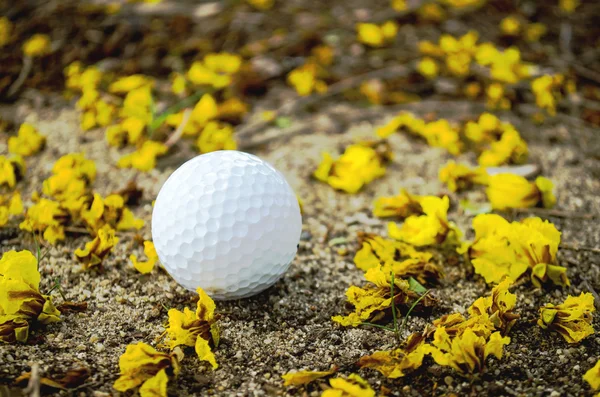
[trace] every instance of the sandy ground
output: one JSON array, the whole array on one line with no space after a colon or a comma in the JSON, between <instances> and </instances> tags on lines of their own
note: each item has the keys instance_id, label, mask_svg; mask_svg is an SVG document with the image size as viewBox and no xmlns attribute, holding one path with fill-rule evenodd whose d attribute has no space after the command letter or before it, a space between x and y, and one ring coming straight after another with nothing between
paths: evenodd
<instances>
[{"instance_id":1,"label":"sandy ground","mask_svg":"<svg viewBox=\"0 0 600 397\"><path fill-rule=\"evenodd\" d=\"M183 362L181 376L168 386L173 395L318 395L321 389L315 383L306 389L284 388L280 375L294 369L325 370L335 363L343 374L358 372L378 391L384 384L395 395L531 395L573 396L592 395L581 377L600 357L600 336L594 335L575 345L568 345L558 334L548 333L535 325L538 306L586 291L585 281L600 292L600 254L584 251L560 250L561 263L567 267L572 287L538 290L527 284L519 286L517 311L522 316L511 332L512 341L501 361L490 359L485 373L470 379L460 377L451 370L428 361L418 372L392 382L373 370L359 370L354 364L361 356L394 346L394 335L383 330L339 327L330 320L331 315L346 313L344 291L351 283L361 283L361 272L352 263L358 231L386 233L385 222L371 216L371 203L376 196L393 194L403 186L416 194L437 194L446 191L437 180L437 171L451 156L405 135L394 135L390 141L396 158L384 178L374 182L356 196L342 194L309 178L324 151L335 152L357 138L371 135L374 124L382 123L394 113L383 110L376 116L355 117L362 109L323 104L308 134L284 137L252 151L280 168L304 202L303 232L299 251L288 272L275 286L253 298L217 304L222 332L221 343L215 353L220 367L214 372L198 362L192 351ZM50 375L79 367L90 368L91 376L77 393L98 396L112 394L112 384L118 376L118 359L129 343L143 341L152 344L163 331L167 317L165 308L192 306L194 296L180 287L162 269L145 276L136 272L127 259L130 253L142 253L130 233L122 233L120 242L105 264L103 272L82 271L72 253L87 240L81 235L51 249L41 264L42 290L47 290L58 276L67 299L89 303L87 312L63 315L63 321L32 332L34 343L25 345L0 345L0 384L8 385L36 361L44 374ZM549 217L563 234L563 243L600 248L597 219L583 219L579 215L600 212L600 163L593 145L598 145L597 132L566 117L540 127L521 122L513 112L503 118L515 121L531 147L531 161L540 164L544 174L554 180L559 197L558 208L568 213L566 217ZM78 115L70 108L57 105L35 109L25 100L11 108L20 116L35 123L47 138L47 149L30 161L23 193L26 198L48 176L54 161L63 153L82 151L97 164L98 176L93 189L104 195L123 187L135 172L114 168L119 152L106 146L100 130L77 135ZM476 298L490 291L480 277L471 275L460 265L445 265L445 277L434 292L441 304L430 313L411 316L403 335L422 330L425 324L444 314L465 310ZM144 190L143 203L133 211L147 222L141 234L150 239L151 202L175 166L170 165L139 176L137 181ZM0 250L33 249L33 241L23 234L19 238L1 242ZM470 236L470 218L459 210L457 196L451 196L454 204L450 216ZM327 242L336 237L346 237L349 243L331 248ZM452 104L444 107L439 116L456 114ZM469 199L484 200L482 192L468 193ZM512 213L505 216L516 220L527 215ZM176 164L185 159L173 158L161 162ZM600 316L595 316L594 327L600 329ZM337 248L347 248L347 254L341 256ZM0 385L1 396L9 389Z\"/></svg>"}]
</instances>

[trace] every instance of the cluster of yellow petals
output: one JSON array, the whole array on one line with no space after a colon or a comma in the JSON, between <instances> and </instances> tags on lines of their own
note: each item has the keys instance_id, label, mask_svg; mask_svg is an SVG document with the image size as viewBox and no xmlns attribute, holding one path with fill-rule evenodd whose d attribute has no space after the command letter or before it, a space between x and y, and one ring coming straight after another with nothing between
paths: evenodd
<instances>
[{"instance_id":1,"label":"cluster of yellow petals","mask_svg":"<svg viewBox=\"0 0 600 397\"><path fill-rule=\"evenodd\" d=\"M552 208L556 203L556 198L553 192L554 186L550 180L541 176L537 177L535 181L531 182L521 176L507 173L501 173L489 177L486 192L489 201L493 209L522 208L534 207L540 205L546 208Z\"/></svg>"},{"instance_id":2,"label":"cluster of yellow petals","mask_svg":"<svg viewBox=\"0 0 600 397\"><path fill-rule=\"evenodd\" d=\"M469 189L474 185L487 185L489 176L486 169L482 167L473 168L461 163L457 163L453 161L450 161L439 170L439 178L440 182L445 183L450 191L454 192L458 192Z\"/></svg>"},{"instance_id":3,"label":"cluster of yellow petals","mask_svg":"<svg viewBox=\"0 0 600 397\"><path fill-rule=\"evenodd\" d=\"M404 130L414 135L424 138L430 146L443 148L453 155L457 155L462 152L464 145L461 139L459 128L451 123L447 120L441 119L429 122L417 117L411 113L403 111L401 112L386 124L377 128L376 133L380 138L385 138L400 130Z\"/></svg>"},{"instance_id":4,"label":"cluster of yellow petals","mask_svg":"<svg viewBox=\"0 0 600 397\"><path fill-rule=\"evenodd\" d=\"M7 156L0 156L0 186L5 185L12 189L24 176L26 170L25 163L22 157L17 155L18 156L5 157Z\"/></svg>"},{"instance_id":5,"label":"cluster of yellow petals","mask_svg":"<svg viewBox=\"0 0 600 397\"><path fill-rule=\"evenodd\" d=\"M402 189L398 195L394 196L390 196L378 197L374 202L373 214L379 218L395 217L403 219L409 216L423 214L423 210L419 201L424 196L412 195L406 189Z\"/></svg>"},{"instance_id":6,"label":"cluster of yellow petals","mask_svg":"<svg viewBox=\"0 0 600 397\"><path fill-rule=\"evenodd\" d=\"M118 392L123 392L140 386L139 391L140 396L145 397L159 396L162 397L167 397L167 387L169 376L177 376L180 371L179 357L175 354L169 354L158 351L151 346L142 342L128 345L126 350L119 360L120 376L115 382L113 386Z\"/></svg>"},{"instance_id":7,"label":"cluster of yellow petals","mask_svg":"<svg viewBox=\"0 0 600 397\"><path fill-rule=\"evenodd\" d=\"M377 351L371 355L362 357L357 364L362 367L377 370L389 378L403 377L409 372L421 366L425 355L429 354L438 365L449 366L462 374L470 374L482 371L487 357L493 355L500 359L503 354L503 346L510 343L510 338L504 335L509 331L519 317L513 310L516 303L516 296L508 291L510 280L505 280L493 289L491 296L479 298L468 310L469 319L458 313L448 314L433 322L436 331L425 330L422 334L416 333L411 335L402 347L389 351ZM433 340L429 343L425 342L433 333Z\"/></svg>"},{"instance_id":8,"label":"cluster of yellow petals","mask_svg":"<svg viewBox=\"0 0 600 397\"><path fill-rule=\"evenodd\" d=\"M373 268L377 268L381 270L386 274L393 272L396 278L405 278L412 277L423 284L429 284L438 280L442 277L442 270L433 260L433 254L416 250L414 246L402 242L384 238L376 235L366 234L361 236L362 246L357 252L354 258L354 262L358 268L366 272Z\"/></svg>"},{"instance_id":9,"label":"cluster of yellow petals","mask_svg":"<svg viewBox=\"0 0 600 397\"><path fill-rule=\"evenodd\" d=\"M83 208L89 197L89 187L94 182L96 175L96 168L95 163L91 160L86 159L82 153L72 153L63 156L56 161L53 167L51 176L44 181L42 190L45 195L54 199L60 203L61 207L67 210L75 217Z\"/></svg>"},{"instance_id":10,"label":"cluster of yellow petals","mask_svg":"<svg viewBox=\"0 0 600 397\"><path fill-rule=\"evenodd\" d=\"M158 255L155 249L155 247L152 241L144 241L144 253L148 259L145 261L138 261L137 256L132 253L129 258L133 264L134 268L142 274L147 274L151 272L154 268L158 260Z\"/></svg>"},{"instance_id":11,"label":"cluster of yellow petals","mask_svg":"<svg viewBox=\"0 0 600 397\"><path fill-rule=\"evenodd\" d=\"M287 83L292 86L300 96L308 96L314 92L324 94L328 89L327 85L323 79L327 77L328 73L326 69L333 61L334 54L332 48L326 45L323 45L312 48L311 55L304 64L291 71L287 76Z\"/></svg>"},{"instance_id":12,"label":"cluster of yellow petals","mask_svg":"<svg viewBox=\"0 0 600 397\"><path fill-rule=\"evenodd\" d=\"M86 131L98 126L107 126L112 122L116 112L116 108L113 104L102 98L99 86L103 78L103 74L97 67L93 66L84 68L81 62L74 62L65 68L64 73L66 81L65 86L70 93L81 93L81 96L77 103L77 107L84 112L81 116L81 126L82 130Z\"/></svg>"},{"instance_id":13,"label":"cluster of yellow petals","mask_svg":"<svg viewBox=\"0 0 600 397\"><path fill-rule=\"evenodd\" d=\"M535 79L531 83L531 88L536 100L536 104L539 108L544 110L551 116L555 116L558 103L563 97L567 93L574 91L573 82L566 79L564 75L560 74L555 74L553 75L543 75Z\"/></svg>"},{"instance_id":14,"label":"cluster of yellow petals","mask_svg":"<svg viewBox=\"0 0 600 397\"><path fill-rule=\"evenodd\" d=\"M165 332L167 336L167 344L171 350L180 345L194 347L198 358L202 361L207 361L215 370L218 366L214 354L211 349L210 343L217 347L219 340L219 329L216 321L214 301L199 287L197 291L199 298L195 312L187 308L182 312L176 309L171 309L168 311L169 321L169 325Z\"/></svg>"},{"instance_id":15,"label":"cluster of yellow petals","mask_svg":"<svg viewBox=\"0 0 600 397\"><path fill-rule=\"evenodd\" d=\"M332 156L327 153L323 153L323 160L313 174L317 180L327 183L332 187L352 194L356 193L367 184L380 177L385 174L385 166L391 159L391 153L386 142L376 143L365 142L348 146L345 151L339 158L334 160Z\"/></svg>"},{"instance_id":16,"label":"cluster of yellow petals","mask_svg":"<svg viewBox=\"0 0 600 397\"><path fill-rule=\"evenodd\" d=\"M522 164L527 160L528 154L528 147L525 141L521 138L520 134L512 124L507 122L503 122L496 116L487 112L481 114L477 121L470 121L465 124L464 131L465 137L477 147L481 153L478 159L479 164L483 166L497 166L505 164Z\"/></svg>"},{"instance_id":17,"label":"cluster of yellow petals","mask_svg":"<svg viewBox=\"0 0 600 397\"><path fill-rule=\"evenodd\" d=\"M112 194L104 198L96 192L90 206L81 212L81 217L92 234L95 234L107 224L112 228L120 231L133 229L138 230L144 226L144 221L135 217L133 213L125 204L124 198L120 195L116 194Z\"/></svg>"},{"instance_id":18,"label":"cluster of yellow petals","mask_svg":"<svg viewBox=\"0 0 600 397\"><path fill-rule=\"evenodd\" d=\"M94 267L100 267L104 258L111 252L113 248L118 242L119 238L115 237L115 230L109 225L107 224L98 230L95 238L91 241L85 244L85 247L76 249L74 253L79 262L83 264L84 269L88 269Z\"/></svg>"},{"instance_id":19,"label":"cluster of yellow petals","mask_svg":"<svg viewBox=\"0 0 600 397\"><path fill-rule=\"evenodd\" d=\"M65 239L65 233L64 229L68 214L66 210L61 207L60 203L44 198L40 198L35 204L28 208L25 216L25 220L19 225L20 229L31 232L38 233L50 244L54 244Z\"/></svg>"},{"instance_id":20,"label":"cluster of yellow petals","mask_svg":"<svg viewBox=\"0 0 600 397\"><path fill-rule=\"evenodd\" d=\"M569 343L577 343L594 333L594 329L592 325L592 314L595 310L594 303L594 296L590 293L582 293L576 297L569 295L562 304L556 305L548 304L540 308L540 315L537 324L544 329L550 329L557 332Z\"/></svg>"},{"instance_id":21,"label":"cluster of yellow petals","mask_svg":"<svg viewBox=\"0 0 600 397\"><path fill-rule=\"evenodd\" d=\"M35 128L34 126L28 123L23 123L20 127L17 136L10 137L8 140L8 152L25 157L33 155L39 152L45 146L45 137L40 134Z\"/></svg>"},{"instance_id":22,"label":"cluster of yellow petals","mask_svg":"<svg viewBox=\"0 0 600 397\"><path fill-rule=\"evenodd\" d=\"M32 322L47 324L60 321L60 313L54 306L50 297L40 293L39 286L41 277L38 268L38 262L31 252L25 251L9 251L3 254L0 260L0 342L26 342L29 335L29 327Z\"/></svg>"},{"instance_id":23,"label":"cluster of yellow petals","mask_svg":"<svg viewBox=\"0 0 600 397\"><path fill-rule=\"evenodd\" d=\"M10 218L22 215L24 210L23 203L19 192L13 192L10 196L6 195L0 195L0 227L5 226L9 222Z\"/></svg>"},{"instance_id":24,"label":"cluster of yellow petals","mask_svg":"<svg viewBox=\"0 0 600 397\"><path fill-rule=\"evenodd\" d=\"M240 69L242 64L242 60L240 56L236 54L221 52L223 53L211 53L206 55L203 60L194 62L187 73L188 80L194 84L200 86L207 86L219 89L227 87L231 85L236 74Z\"/></svg>"},{"instance_id":25,"label":"cluster of yellow petals","mask_svg":"<svg viewBox=\"0 0 600 397\"><path fill-rule=\"evenodd\" d=\"M143 171L149 171L156 167L156 158L168 152L168 148L164 143L150 140L147 140L135 151L120 158L117 163L117 166L121 168L134 168Z\"/></svg>"},{"instance_id":26,"label":"cluster of yellow petals","mask_svg":"<svg viewBox=\"0 0 600 397\"><path fill-rule=\"evenodd\" d=\"M394 283L393 288L391 282L391 272L386 272L383 267L370 267L364 274L365 279L368 283L364 288L352 285L347 289L346 293L347 301L354 306L354 311L346 316L337 315L332 317L332 320L344 326L349 326L356 327L367 321L376 321L384 317L389 310L394 306L409 306L419 298L419 295L411 289L408 281L400 278L394 278ZM421 301L425 305L430 305L431 301L427 297ZM394 293L392 298L392 288Z\"/></svg>"},{"instance_id":27,"label":"cluster of yellow petals","mask_svg":"<svg viewBox=\"0 0 600 397\"><path fill-rule=\"evenodd\" d=\"M430 349L428 345L424 343L425 339L423 335L416 333L411 335L402 347L389 351L377 351L370 355L361 357L357 364L362 368L370 368L378 371L387 378L393 379L402 377L421 366L424 358Z\"/></svg>"},{"instance_id":28,"label":"cluster of yellow petals","mask_svg":"<svg viewBox=\"0 0 600 397\"><path fill-rule=\"evenodd\" d=\"M462 234L458 228L446 218L449 207L449 198L446 196L441 197L431 196L424 196L418 199L420 205L422 209L422 215L412 215L405 219L404 223L400 226L393 222L388 223L388 233L390 237L419 247L442 244L458 244Z\"/></svg>"},{"instance_id":29,"label":"cluster of yellow petals","mask_svg":"<svg viewBox=\"0 0 600 397\"><path fill-rule=\"evenodd\" d=\"M473 219L473 227L475 234L475 240L461 251L466 251L477 274L481 275L487 283L500 283L505 277L515 281L529 271L532 283L537 287L549 281L558 285L565 286L570 284L566 274L566 268L559 265L556 256L560 242L560 233L553 224L536 217L510 223L500 216L493 214L480 214Z\"/></svg>"},{"instance_id":30,"label":"cluster of yellow petals","mask_svg":"<svg viewBox=\"0 0 600 397\"><path fill-rule=\"evenodd\" d=\"M392 21L387 21L380 25L373 23L360 23L356 25L358 41L372 47L380 47L394 40L398 32L398 26L396 22Z\"/></svg>"}]
</instances>

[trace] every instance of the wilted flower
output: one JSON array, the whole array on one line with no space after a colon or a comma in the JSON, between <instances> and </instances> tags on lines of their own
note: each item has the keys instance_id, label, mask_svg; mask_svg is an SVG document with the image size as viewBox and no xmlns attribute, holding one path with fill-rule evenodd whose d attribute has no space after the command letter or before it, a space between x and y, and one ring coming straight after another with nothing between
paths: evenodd
<instances>
[{"instance_id":1,"label":"wilted flower","mask_svg":"<svg viewBox=\"0 0 600 397\"><path fill-rule=\"evenodd\" d=\"M60 313L54 306L50 297L40 293L39 289L40 277L37 260L30 251L7 251L0 260L0 342L27 342L30 323L36 321L42 324L47 324L60 321Z\"/></svg>"},{"instance_id":2,"label":"wilted flower","mask_svg":"<svg viewBox=\"0 0 600 397\"><path fill-rule=\"evenodd\" d=\"M581 293L578 297L568 296L562 304L558 305L548 304L540 308L540 316L537 323L541 328L553 330L561 334L568 343L575 343L579 342L588 336L594 334L594 329L592 325L592 314L595 310L594 303L594 296L590 293Z\"/></svg>"},{"instance_id":3,"label":"wilted flower","mask_svg":"<svg viewBox=\"0 0 600 397\"><path fill-rule=\"evenodd\" d=\"M126 350L119 360L120 376L115 382L113 386L117 391L123 392L141 385L140 391L140 395L153 396L167 396L167 389L168 375L172 375L177 376L180 370L179 361L178 357L174 354L170 354L159 352L151 346L141 342L140 343L128 345Z\"/></svg>"}]
</instances>

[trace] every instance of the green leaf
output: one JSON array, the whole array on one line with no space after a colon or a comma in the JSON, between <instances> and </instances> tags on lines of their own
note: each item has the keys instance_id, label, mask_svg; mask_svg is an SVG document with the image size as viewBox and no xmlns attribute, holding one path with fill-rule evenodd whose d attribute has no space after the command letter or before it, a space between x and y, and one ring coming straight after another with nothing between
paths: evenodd
<instances>
[{"instance_id":1,"label":"green leaf","mask_svg":"<svg viewBox=\"0 0 600 397\"><path fill-rule=\"evenodd\" d=\"M415 279L413 277L409 277L408 281L409 283L409 289L414 292L415 292L420 295L424 294L427 290L426 288Z\"/></svg>"}]
</instances>

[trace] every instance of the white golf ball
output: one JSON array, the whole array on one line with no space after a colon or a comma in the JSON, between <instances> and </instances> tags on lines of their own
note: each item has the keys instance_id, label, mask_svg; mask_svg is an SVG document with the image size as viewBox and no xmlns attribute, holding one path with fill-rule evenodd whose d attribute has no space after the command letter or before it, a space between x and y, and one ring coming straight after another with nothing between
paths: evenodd
<instances>
[{"instance_id":1,"label":"white golf ball","mask_svg":"<svg viewBox=\"0 0 600 397\"><path fill-rule=\"evenodd\" d=\"M152 218L152 235L154 244L161 262L169 273L179 284L192 291L200 287L215 299L219 300L244 298L262 291L275 283L288 268L296 253L302 226L301 214L296 196L282 174L266 162L253 155L236 151L217 151L198 156L186 162L171 175L162 187L155 202Z\"/></svg>"}]
</instances>

